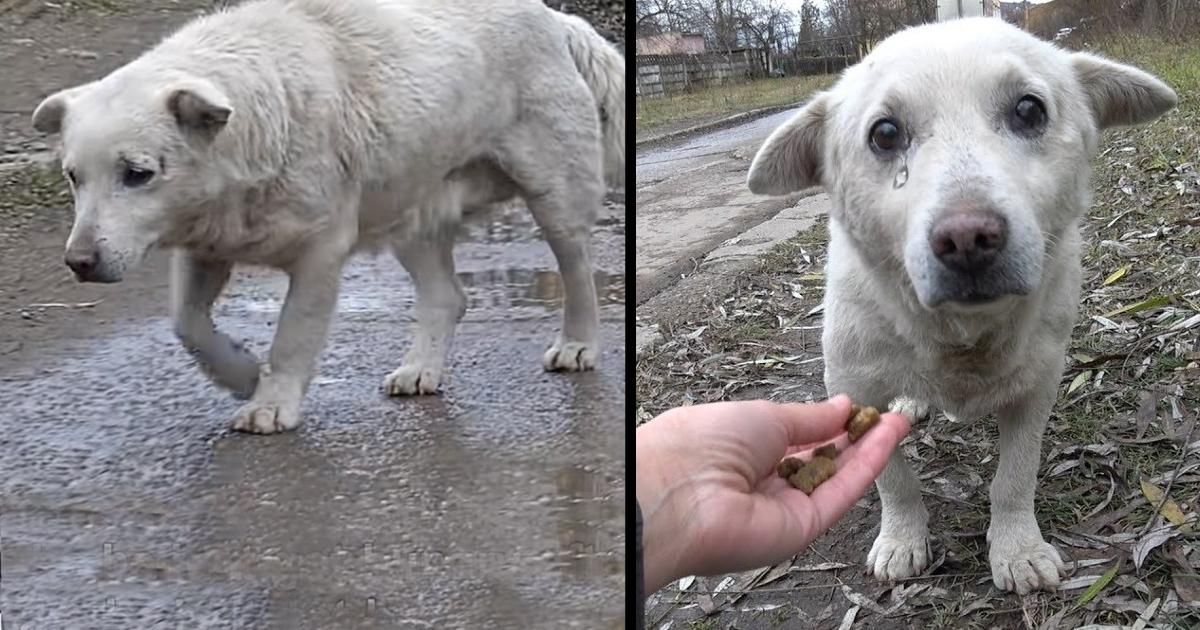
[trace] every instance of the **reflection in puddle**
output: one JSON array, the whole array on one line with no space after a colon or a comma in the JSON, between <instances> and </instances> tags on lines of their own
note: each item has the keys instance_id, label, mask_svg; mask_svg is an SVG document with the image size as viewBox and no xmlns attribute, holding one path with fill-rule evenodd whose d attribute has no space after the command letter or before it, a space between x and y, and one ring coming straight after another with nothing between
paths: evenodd
<instances>
[{"instance_id":1,"label":"reflection in puddle","mask_svg":"<svg viewBox=\"0 0 1200 630\"><path fill-rule=\"evenodd\" d=\"M513 201L493 204L486 211L464 217L461 230L457 241L461 243L494 244L538 240L539 231L528 210L521 202Z\"/></svg>"},{"instance_id":2,"label":"reflection in puddle","mask_svg":"<svg viewBox=\"0 0 1200 630\"><path fill-rule=\"evenodd\" d=\"M468 288L469 308L492 306L543 307L549 310L556 310L562 308L563 286L561 277L556 271L523 269L503 269L478 272L458 273L459 280ZM595 282L599 305L623 305L625 301L625 274L611 274L596 271Z\"/></svg>"},{"instance_id":3,"label":"reflection in puddle","mask_svg":"<svg viewBox=\"0 0 1200 630\"><path fill-rule=\"evenodd\" d=\"M621 506L610 483L587 466L573 466L561 470L555 477L559 497L554 501L563 507L563 513L557 520L557 533L568 572L579 578L619 575L624 569L617 542L603 524L622 517Z\"/></svg>"},{"instance_id":4,"label":"reflection in puddle","mask_svg":"<svg viewBox=\"0 0 1200 630\"><path fill-rule=\"evenodd\" d=\"M468 293L468 308L540 308L550 311L561 310L563 301L563 283L557 271L526 269L498 269L476 272L465 272L457 274ZM393 313L405 308L404 301L416 298L409 292L388 283L370 286L366 291L347 281L339 298L338 313ZM266 286L236 287L221 297L221 307L275 314L280 310L286 290L286 276L280 276ZM596 272L594 277L599 305L625 305L625 275Z\"/></svg>"}]
</instances>

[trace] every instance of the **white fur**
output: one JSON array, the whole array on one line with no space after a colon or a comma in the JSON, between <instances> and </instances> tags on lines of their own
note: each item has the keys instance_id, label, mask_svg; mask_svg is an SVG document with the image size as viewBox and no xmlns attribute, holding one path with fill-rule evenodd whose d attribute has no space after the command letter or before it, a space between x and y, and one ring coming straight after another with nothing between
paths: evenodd
<instances>
[{"instance_id":1,"label":"white fur","mask_svg":"<svg viewBox=\"0 0 1200 630\"><path fill-rule=\"evenodd\" d=\"M1175 93L1149 74L1090 55L1069 53L998 20L983 17L912 28L890 37L768 139L753 162L748 183L755 192L780 193L820 184L831 193L832 203L823 339L828 393L847 393L862 404L891 407L916 417L934 406L967 420L995 413L999 423L999 465L991 487L990 559L995 586L1020 592L1057 587L1062 562L1042 537L1032 509L1041 438L1063 372L1065 351L1076 314L1081 283L1079 223L1088 204L1089 159L1095 154L1102 126L1148 122L1175 105ZM1000 297L979 305L953 300L955 279L931 253L927 238L933 221L964 204L990 207L1006 219L1010 238L995 267L1003 277L986 279ZM917 478L897 453L877 481L882 505L881 530L867 558L870 571L883 580L917 575L928 563L928 517ZM869 129L882 116L895 117L911 133L912 145L899 156L882 156L868 147ZM1006 122L1017 101L1025 94L1039 95L1045 102L1048 124L1036 138L1016 134ZM907 180L897 176L906 166Z\"/></svg>"},{"instance_id":2,"label":"white fur","mask_svg":"<svg viewBox=\"0 0 1200 630\"><path fill-rule=\"evenodd\" d=\"M538 0L258 0L195 20L134 61L98 81L50 95L32 115L36 129L62 133L64 169L75 177L76 220L68 241L68 259L94 259L95 267L78 272L84 280L116 282L153 247L174 248L172 306L178 335L216 382L251 400L235 417L234 428L264 433L293 428L335 306L341 266L356 249L387 243L413 277L418 296L416 338L403 364L384 383L389 394L432 394L439 387L452 333L467 303L453 270L452 233L462 213L518 195L524 197L558 260L566 291L563 331L543 359L547 370L592 369L598 352L598 317L588 238L608 180L618 184L624 168L624 59L582 21L548 9ZM210 309L236 263L266 264L289 272L291 283L269 359L264 365L213 327ZM148 183L135 184L128 169L153 172Z\"/></svg>"}]
</instances>

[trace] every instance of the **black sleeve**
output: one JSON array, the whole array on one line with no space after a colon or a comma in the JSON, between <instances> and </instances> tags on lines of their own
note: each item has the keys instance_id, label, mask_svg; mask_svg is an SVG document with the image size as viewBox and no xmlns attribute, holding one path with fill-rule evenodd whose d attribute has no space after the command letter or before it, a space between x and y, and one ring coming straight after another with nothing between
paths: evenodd
<instances>
[{"instance_id":1,"label":"black sleeve","mask_svg":"<svg viewBox=\"0 0 1200 630\"><path fill-rule=\"evenodd\" d=\"M643 620L645 603L644 583L642 535L642 517L639 504L635 501L636 524L635 539L635 599L634 603L635 611L635 623L633 627L636 630L644 630Z\"/></svg>"}]
</instances>

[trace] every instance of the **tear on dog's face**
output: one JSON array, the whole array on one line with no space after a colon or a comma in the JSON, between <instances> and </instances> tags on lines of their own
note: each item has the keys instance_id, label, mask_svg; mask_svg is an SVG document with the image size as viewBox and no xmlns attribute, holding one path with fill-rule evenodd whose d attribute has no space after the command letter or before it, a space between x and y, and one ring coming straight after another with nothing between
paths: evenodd
<instances>
[{"instance_id":1,"label":"tear on dog's face","mask_svg":"<svg viewBox=\"0 0 1200 630\"><path fill-rule=\"evenodd\" d=\"M782 194L820 184L831 194L833 216L868 265L902 269L923 308L962 311L999 308L1037 290L1047 258L1054 255L1059 237L1079 220L1087 206L1091 156L1095 154L1101 128L1149 122L1174 106L1177 96L1167 85L1143 71L1089 54L1068 52L995 18L973 18L911 28L891 36L768 138L753 161L747 181L752 192Z\"/></svg>"},{"instance_id":2,"label":"tear on dog's face","mask_svg":"<svg viewBox=\"0 0 1200 630\"><path fill-rule=\"evenodd\" d=\"M205 152L233 113L225 96L207 81L179 77L150 82L121 70L99 82L68 89L47 97L35 110L32 125L42 133L62 133L62 166L75 200L75 219L66 247L66 262L81 282L119 282L126 270L140 262L168 229L170 216L211 199L217 176Z\"/></svg>"}]
</instances>

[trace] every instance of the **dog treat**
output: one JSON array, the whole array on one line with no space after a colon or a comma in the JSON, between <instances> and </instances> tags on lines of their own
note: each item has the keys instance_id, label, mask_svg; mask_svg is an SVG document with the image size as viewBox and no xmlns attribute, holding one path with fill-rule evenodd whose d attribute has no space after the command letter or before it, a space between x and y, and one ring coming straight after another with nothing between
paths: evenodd
<instances>
[{"instance_id":1,"label":"dog treat","mask_svg":"<svg viewBox=\"0 0 1200 630\"><path fill-rule=\"evenodd\" d=\"M830 459L835 459L837 454L837 447L832 443L830 443L815 449L813 454L814 458L819 457Z\"/></svg>"},{"instance_id":2,"label":"dog treat","mask_svg":"<svg viewBox=\"0 0 1200 630\"><path fill-rule=\"evenodd\" d=\"M850 442L855 442L870 429L878 423L880 419L880 413L873 407L862 407L858 405L852 405L852 416L846 425L848 436Z\"/></svg>"},{"instance_id":3,"label":"dog treat","mask_svg":"<svg viewBox=\"0 0 1200 630\"><path fill-rule=\"evenodd\" d=\"M786 479L788 478L803 466L803 462L796 458L785 458L778 463L776 470L779 477Z\"/></svg>"},{"instance_id":4,"label":"dog treat","mask_svg":"<svg viewBox=\"0 0 1200 630\"><path fill-rule=\"evenodd\" d=\"M836 473L835 461L827 457L815 456L812 460L799 469L788 478L789 483L794 487L801 490L807 494L811 494L818 486Z\"/></svg>"}]
</instances>

